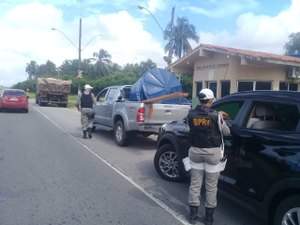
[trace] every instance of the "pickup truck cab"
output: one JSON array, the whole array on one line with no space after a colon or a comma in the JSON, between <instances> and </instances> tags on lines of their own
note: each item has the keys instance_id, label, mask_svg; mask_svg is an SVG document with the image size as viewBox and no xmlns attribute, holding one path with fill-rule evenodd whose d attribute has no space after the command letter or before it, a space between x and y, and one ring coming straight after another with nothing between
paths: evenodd
<instances>
[{"instance_id":1,"label":"pickup truck cab","mask_svg":"<svg viewBox=\"0 0 300 225\"><path fill-rule=\"evenodd\" d=\"M153 134L158 134L160 127L164 124L175 120L182 119L185 117L190 109L190 105L170 104L150 103L146 103L135 101L130 101L129 97L131 86L129 85L124 85L120 86L111 86L104 89L96 96L96 105L94 105L95 118L94 119L94 125L100 124L112 128L114 131L114 139L117 145L123 146L128 144L132 133L141 133L146 136Z\"/></svg>"},{"instance_id":2,"label":"pickup truck cab","mask_svg":"<svg viewBox=\"0 0 300 225\"><path fill-rule=\"evenodd\" d=\"M254 91L252 92L241 92L226 96L214 102L212 108L229 113L230 118L226 119L231 131L231 136L224 137L225 153L228 161L225 169L220 175L219 181L220 193L234 200L251 209L267 221L271 225L280 225L287 224L300 225L300 93L285 91ZM171 181L178 181L189 175L184 169L182 159L188 155L189 145L189 127L186 121L180 120L162 126L158 141L154 162L155 167L160 176Z\"/></svg>"}]
</instances>

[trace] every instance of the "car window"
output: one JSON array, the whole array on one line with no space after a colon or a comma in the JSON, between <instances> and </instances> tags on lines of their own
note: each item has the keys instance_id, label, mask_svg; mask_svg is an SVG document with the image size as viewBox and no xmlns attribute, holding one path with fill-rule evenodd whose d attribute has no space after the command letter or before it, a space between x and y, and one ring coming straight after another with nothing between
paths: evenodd
<instances>
[{"instance_id":1,"label":"car window","mask_svg":"<svg viewBox=\"0 0 300 225\"><path fill-rule=\"evenodd\" d=\"M292 131L295 131L299 122L300 115L298 110L297 105L293 104L278 103L262 102L253 102L248 118L246 122L246 127L251 129L268 130Z\"/></svg>"},{"instance_id":2,"label":"car window","mask_svg":"<svg viewBox=\"0 0 300 225\"><path fill-rule=\"evenodd\" d=\"M3 96L13 95L18 96L25 96L25 92L21 90L6 90L3 92Z\"/></svg>"},{"instance_id":3,"label":"car window","mask_svg":"<svg viewBox=\"0 0 300 225\"><path fill-rule=\"evenodd\" d=\"M106 100L108 101L112 101L114 97L117 90L117 88L111 88L108 93Z\"/></svg>"},{"instance_id":4,"label":"car window","mask_svg":"<svg viewBox=\"0 0 300 225\"><path fill-rule=\"evenodd\" d=\"M130 88L125 88L123 89L124 93L124 99L129 100L130 98Z\"/></svg>"},{"instance_id":5,"label":"car window","mask_svg":"<svg viewBox=\"0 0 300 225\"><path fill-rule=\"evenodd\" d=\"M218 111L222 111L226 112L229 116L228 120L235 120L236 117L242 106L244 102L245 101L235 101L233 102L228 102L220 104L217 105L212 107Z\"/></svg>"},{"instance_id":6,"label":"car window","mask_svg":"<svg viewBox=\"0 0 300 225\"><path fill-rule=\"evenodd\" d=\"M97 97L97 99L95 100L100 101L104 101L105 99L106 94L108 90L109 89L106 89L101 92L100 93Z\"/></svg>"}]
</instances>

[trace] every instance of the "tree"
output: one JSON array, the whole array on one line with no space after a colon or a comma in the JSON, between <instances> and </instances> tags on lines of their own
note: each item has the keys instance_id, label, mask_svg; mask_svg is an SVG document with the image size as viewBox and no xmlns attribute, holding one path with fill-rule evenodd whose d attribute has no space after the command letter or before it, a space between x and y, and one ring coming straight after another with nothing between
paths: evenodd
<instances>
[{"instance_id":1,"label":"tree","mask_svg":"<svg viewBox=\"0 0 300 225\"><path fill-rule=\"evenodd\" d=\"M289 41L285 43L284 50L285 48L285 54L287 55L300 54L300 32L296 32L298 33L291 33L289 36Z\"/></svg>"},{"instance_id":2,"label":"tree","mask_svg":"<svg viewBox=\"0 0 300 225\"><path fill-rule=\"evenodd\" d=\"M174 52L174 55L180 58L192 50L192 47L188 40L193 40L198 43L199 41L199 37L196 32L196 29L194 25L190 24L187 18L183 17L182 18L178 17L177 19L176 26L175 24L172 28L172 24L168 25L164 32L165 36L165 39L169 40L168 41L168 42L164 49L166 53L167 52L171 50Z\"/></svg>"},{"instance_id":3,"label":"tree","mask_svg":"<svg viewBox=\"0 0 300 225\"><path fill-rule=\"evenodd\" d=\"M46 60L48 61L44 64L39 65L37 68L37 77L55 77L59 74L56 73L58 72L55 64L49 60Z\"/></svg>"},{"instance_id":4,"label":"tree","mask_svg":"<svg viewBox=\"0 0 300 225\"><path fill-rule=\"evenodd\" d=\"M130 75L134 78L138 78L142 76L145 71L149 69L157 66L152 60L148 59L147 61L143 61L139 63L141 64L134 63L136 64L126 64L123 69L123 72L127 73L128 75L132 74Z\"/></svg>"},{"instance_id":5,"label":"tree","mask_svg":"<svg viewBox=\"0 0 300 225\"><path fill-rule=\"evenodd\" d=\"M38 66L36 61L32 60L31 59L30 63L28 63L26 64L25 73L26 71L29 76L28 77L29 79L33 79L36 78Z\"/></svg>"},{"instance_id":6,"label":"tree","mask_svg":"<svg viewBox=\"0 0 300 225\"><path fill-rule=\"evenodd\" d=\"M91 58L92 61L96 61L96 63L94 65L95 71L101 76L106 76L110 71L112 65L111 56L106 50L102 49L100 49L99 52L94 52L93 55L94 58Z\"/></svg>"}]
</instances>

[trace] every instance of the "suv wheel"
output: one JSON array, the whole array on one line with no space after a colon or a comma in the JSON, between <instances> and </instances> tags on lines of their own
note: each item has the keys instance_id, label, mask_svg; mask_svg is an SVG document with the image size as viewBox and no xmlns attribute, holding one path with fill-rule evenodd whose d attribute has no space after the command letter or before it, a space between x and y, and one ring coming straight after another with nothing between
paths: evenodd
<instances>
[{"instance_id":1,"label":"suv wheel","mask_svg":"<svg viewBox=\"0 0 300 225\"><path fill-rule=\"evenodd\" d=\"M180 171L177 153L174 150L173 146L170 144L165 144L161 146L160 146L157 151L154 158L154 165L156 170L161 177L166 180L175 182L182 181L184 177L180 174L179 169Z\"/></svg>"},{"instance_id":2,"label":"suv wheel","mask_svg":"<svg viewBox=\"0 0 300 225\"><path fill-rule=\"evenodd\" d=\"M295 225L300 225L300 196L292 196L283 200L278 206L275 213L274 221L274 225L290 225L288 224Z\"/></svg>"},{"instance_id":3,"label":"suv wheel","mask_svg":"<svg viewBox=\"0 0 300 225\"><path fill-rule=\"evenodd\" d=\"M129 135L127 131L125 129L124 125L122 121L117 121L114 127L114 139L116 144L120 146L123 146L128 145L129 139Z\"/></svg>"}]
</instances>

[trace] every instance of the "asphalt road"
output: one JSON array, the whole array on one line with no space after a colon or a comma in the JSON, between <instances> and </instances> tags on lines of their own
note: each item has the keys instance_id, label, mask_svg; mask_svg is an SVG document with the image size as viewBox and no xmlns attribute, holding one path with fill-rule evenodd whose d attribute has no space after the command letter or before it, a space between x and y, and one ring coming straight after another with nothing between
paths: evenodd
<instances>
[{"instance_id":1,"label":"asphalt road","mask_svg":"<svg viewBox=\"0 0 300 225\"><path fill-rule=\"evenodd\" d=\"M155 152L156 137L145 138L141 136L136 136L130 146L124 147L119 147L114 144L111 131L103 127L96 129L92 139L85 140L81 138L80 115L77 110L54 107L40 107L31 103L29 113L9 112L0 113L0 225L59 225L63 224L102 225L110 224L135 225L149 225L160 224L164 225L187 224L186 218L189 212L187 203L188 183L171 183L161 179L154 170L153 159ZM215 225L265 225L262 221L249 211L219 195L218 207L215 213ZM204 211L201 207L200 215Z\"/></svg>"}]
</instances>

